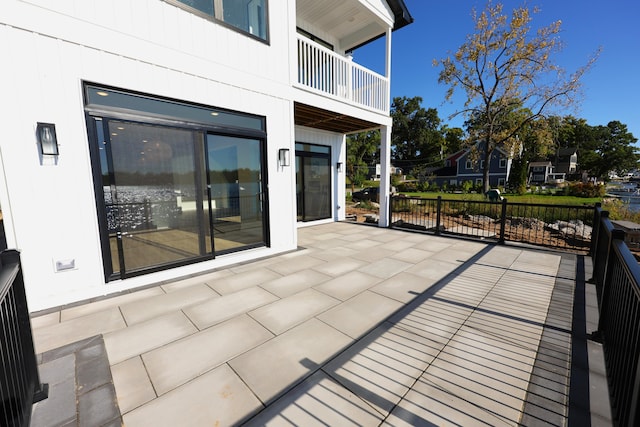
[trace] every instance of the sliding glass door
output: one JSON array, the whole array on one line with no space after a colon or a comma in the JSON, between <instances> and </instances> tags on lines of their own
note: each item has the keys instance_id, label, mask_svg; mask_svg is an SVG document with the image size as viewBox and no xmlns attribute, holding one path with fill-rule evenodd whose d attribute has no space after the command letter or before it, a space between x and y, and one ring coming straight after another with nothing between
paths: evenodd
<instances>
[{"instance_id":1,"label":"sliding glass door","mask_svg":"<svg viewBox=\"0 0 640 427\"><path fill-rule=\"evenodd\" d=\"M331 217L331 180L330 147L311 144L296 143L296 182L297 204L297 217L298 221L310 221L329 218Z\"/></svg>"},{"instance_id":2,"label":"sliding glass door","mask_svg":"<svg viewBox=\"0 0 640 427\"><path fill-rule=\"evenodd\" d=\"M226 111L213 111L201 107L95 88L87 95L105 111L92 111L87 117L97 199L96 203L101 231L105 276L109 280L116 279L209 259L224 253L268 245L268 236L264 171L265 153L264 121L260 118ZM140 107L141 115L122 114L116 109L121 105ZM195 120L195 124L184 123L183 117ZM206 121L217 121L214 126ZM144 116L147 111L154 115Z\"/></svg>"}]
</instances>

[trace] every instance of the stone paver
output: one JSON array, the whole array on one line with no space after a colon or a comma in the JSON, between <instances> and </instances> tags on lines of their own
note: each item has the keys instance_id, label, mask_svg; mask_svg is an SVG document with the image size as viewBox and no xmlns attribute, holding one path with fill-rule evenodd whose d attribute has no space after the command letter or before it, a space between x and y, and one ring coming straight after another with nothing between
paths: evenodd
<instances>
[{"instance_id":1,"label":"stone paver","mask_svg":"<svg viewBox=\"0 0 640 427\"><path fill-rule=\"evenodd\" d=\"M116 331L104 334L104 339L109 359L111 364L116 364L129 358L134 357L179 339L197 332L197 329L182 312L175 311Z\"/></svg>"},{"instance_id":2,"label":"stone paver","mask_svg":"<svg viewBox=\"0 0 640 427\"><path fill-rule=\"evenodd\" d=\"M142 361L141 357L135 357L114 365L111 367L114 384L118 400L119 407L122 412L126 413L156 398L157 397Z\"/></svg>"},{"instance_id":3,"label":"stone paver","mask_svg":"<svg viewBox=\"0 0 640 427\"><path fill-rule=\"evenodd\" d=\"M143 360L154 388L159 396L163 394L246 351L255 347L271 338L272 334L247 316L240 316L177 341L142 355Z\"/></svg>"},{"instance_id":4,"label":"stone paver","mask_svg":"<svg viewBox=\"0 0 640 427\"><path fill-rule=\"evenodd\" d=\"M181 309L218 296L215 291L205 284L198 284L167 294L163 294L155 296L142 300L122 305L120 309L127 322L128 325L139 323L170 312Z\"/></svg>"},{"instance_id":5,"label":"stone paver","mask_svg":"<svg viewBox=\"0 0 640 427\"><path fill-rule=\"evenodd\" d=\"M93 349L73 361L84 369L74 380L81 424L109 425L123 420L126 426L155 425L318 425L516 425L523 413L531 419L542 416L535 403L544 404L550 418L566 421L567 379L549 382L559 372L568 372L567 335L562 328L570 328L575 265L554 253L341 223L334 223L298 229L300 250L252 263L248 263L69 308L33 320L36 348L52 357L66 357L57 347L101 333L104 338L104 361L90 361ZM114 378L105 385L86 374L91 371ZM58 400L62 425L68 420L61 410L76 400ZM70 379L61 374L55 382L72 386ZM570 307L550 303L552 296ZM83 388L91 389L92 394L82 395Z\"/></svg>"},{"instance_id":6,"label":"stone paver","mask_svg":"<svg viewBox=\"0 0 640 427\"><path fill-rule=\"evenodd\" d=\"M352 342L350 338L316 319L312 319L243 354L230 361L229 364L238 375L251 389L263 403L267 403L278 397L292 387L299 381L316 370Z\"/></svg>"},{"instance_id":7,"label":"stone paver","mask_svg":"<svg viewBox=\"0 0 640 427\"><path fill-rule=\"evenodd\" d=\"M126 327L126 323L117 307L109 309L63 322L49 325L41 328L35 328L33 331L34 344L37 353L41 353L100 334L106 333Z\"/></svg>"},{"instance_id":8,"label":"stone paver","mask_svg":"<svg viewBox=\"0 0 640 427\"><path fill-rule=\"evenodd\" d=\"M256 308L278 300L276 296L260 288L254 287L241 290L218 298L214 298L187 308L183 310L190 320L201 330L245 313Z\"/></svg>"},{"instance_id":9,"label":"stone paver","mask_svg":"<svg viewBox=\"0 0 640 427\"><path fill-rule=\"evenodd\" d=\"M122 424L121 415L117 402L109 364L103 340L100 336L95 336L40 354L42 362L39 366L40 378L41 382L48 384L48 397L34 404L30 426L35 427L68 426L114 426Z\"/></svg>"},{"instance_id":10,"label":"stone paver","mask_svg":"<svg viewBox=\"0 0 640 427\"><path fill-rule=\"evenodd\" d=\"M353 271L322 283L314 287L314 289L340 300L345 301L362 292L374 286L374 285L382 280L379 278L360 271Z\"/></svg>"},{"instance_id":11,"label":"stone paver","mask_svg":"<svg viewBox=\"0 0 640 427\"><path fill-rule=\"evenodd\" d=\"M261 284L260 287L277 296L283 298L293 295L299 292L332 279L332 277L313 270L304 270Z\"/></svg>"},{"instance_id":12,"label":"stone paver","mask_svg":"<svg viewBox=\"0 0 640 427\"><path fill-rule=\"evenodd\" d=\"M319 315L318 319L347 335L355 339L360 337L376 326L382 320L392 314L402 306L402 303L375 293L370 291L366 291Z\"/></svg>"},{"instance_id":13,"label":"stone paver","mask_svg":"<svg viewBox=\"0 0 640 427\"><path fill-rule=\"evenodd\" d=\"M227 365L222 365L217 368L170 392L124 415L123 420L126 427L161 426L172 427L184 425L199 426L229 426L236 425L262 409L262 405L247 387Z\"/></svg>"},{"instance_id":14,"label":"stone paver","mask_svg":"<svg viewBox=\"0 0 640 427\"><path fill-rule=\"evenodd\" d=\"M281 334L287 330L319 314L340 303L340 301L312 289L309 289L298 293L252 311L248 314L273 333L277 335Z\"/></svg>"}]
</instances>

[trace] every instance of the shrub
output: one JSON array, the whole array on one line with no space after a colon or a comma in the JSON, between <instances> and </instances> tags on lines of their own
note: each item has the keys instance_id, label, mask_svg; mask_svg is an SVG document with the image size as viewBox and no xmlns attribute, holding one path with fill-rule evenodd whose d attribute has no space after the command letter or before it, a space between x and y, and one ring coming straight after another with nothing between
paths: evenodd
<instances>
[{"instance_id":1,"label":"shrub","mask_svg":"<svg viewBox=\"0 0 640 427\"><path fill-rule=\"evenodd\" d=\"M418 190L416 183L412 182L405 182L398 184L397 189L400 192L417 192Z\"/></svg>"},{"instance_id":2,"label":"shrub","mask_svg":"<svg viewBox=\"0 0 640 427\"><path fill-rule=\"evenodd\" d=\"M604 197L605 193L605 185L596 185L592 183L586 183L578 182L576 183L572 183L567 187L565 189L566 193L571 196L587 198Z\"/></svg>"}]
</instances>

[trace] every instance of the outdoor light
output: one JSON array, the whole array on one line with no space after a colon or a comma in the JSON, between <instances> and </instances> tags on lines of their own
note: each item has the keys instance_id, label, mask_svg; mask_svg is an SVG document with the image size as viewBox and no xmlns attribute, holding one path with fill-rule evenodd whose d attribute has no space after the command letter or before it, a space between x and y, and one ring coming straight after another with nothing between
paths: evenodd
<instances>
[{"instance_id":1,"label":"outdoor light","mask_svg":"<svg viewBox=\"0 0 640 427\"><path fill-rule=\"evenodd\" d=\"M42 123L38 122L36 131L38 143L41 151L42 155L47 156L55 156L59 155L55 124L46 123Z\"/></svg>"},{"instance_id":2,"label":"outdoor light","mask_svg":"<svg viewBox=\"0 0 640 427\"><path fill-rule=\"evenodd\" d=\"M289 149L285 148L280 148L278 154L278 159L281 166L290 166L290 153Z\"/></svg>"},{"instance_id":3,"label":"outdoor light","mask_svg":"<svg viewBox=\"0 0 640 427\"><path fill-rule=\"evenodd\" d=\"M342 162L338 162L337 165L337 170L338 172L342 172L343 170L343 164Z\"/></svg>"}]
</instances>

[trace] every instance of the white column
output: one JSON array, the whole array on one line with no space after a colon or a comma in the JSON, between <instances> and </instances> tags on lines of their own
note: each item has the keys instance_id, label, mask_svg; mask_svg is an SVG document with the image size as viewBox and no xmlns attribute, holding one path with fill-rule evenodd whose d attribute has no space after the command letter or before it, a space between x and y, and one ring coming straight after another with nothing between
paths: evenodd
<instances>
[{"instance_id":1,"label":"white column","mask_svg":"<svg viewBox=\"0 0 640 427\"><path fill-rule=\"evenodd\" d=\"M334 193L335 197L334 204L334 217L336 221L341 221L345 220L345 208L346 186L345 178L346 176L346 135L342 135L342 139L339 145L339 150L331 150L335 153L332 162L331 169L335 170L334 179ZM341 163L342 172L338 171L338 163Z\"/></svg>"},{"instance_id":2,"label":"white column","mask_svg":"<svg viewBox=\"0 0 640 427\"><path fill-rule=\"evenodd\" d=\"M380 130L381 134L380 151L380 163L381 167L380 184L380 200L379 223L379 227L388 227L390 223L389 212L391 180L390 171L391 143L391 137L392 125L382 126Z\"/></svg>"},{"instance_id":3,"label":"white column","mask_svg":"<svg viewBox=\"0 0 640 427\"><path fill-rule=\"evenodd\" d=\"M386 95L386 99L388 111L390 111L391 98L390 96L391 74L391 43L392 29L387 27L386 36L386 49L385 72L385 76L387 79Z\"/></svg>"},{"instance_id":4,"label":"white column","mask_svg":"<svg viewBox=\"0 0 640 427\"><path fill-rule=\"evenodd\" d=\"M380 185L380 200L379 227L388 227L390 223L389 213L391 180L390 174L391 140L392 125L381 126L380 161L381 172ZM392 29L388 28L386 32L386 50L385 75L387 78L386 97L387 107L389 112L391 102L390 95L391 59L391 37Z\"/></svg>"}]
</instances>

